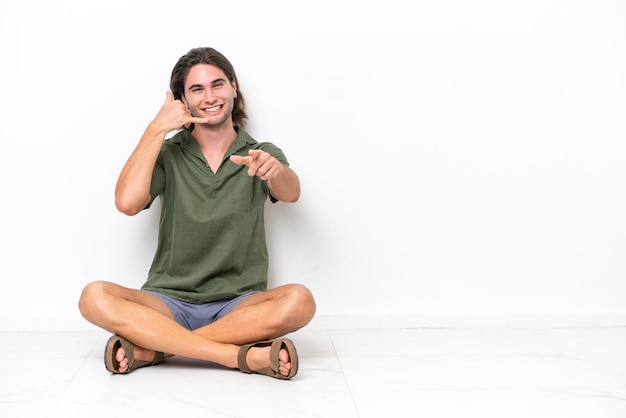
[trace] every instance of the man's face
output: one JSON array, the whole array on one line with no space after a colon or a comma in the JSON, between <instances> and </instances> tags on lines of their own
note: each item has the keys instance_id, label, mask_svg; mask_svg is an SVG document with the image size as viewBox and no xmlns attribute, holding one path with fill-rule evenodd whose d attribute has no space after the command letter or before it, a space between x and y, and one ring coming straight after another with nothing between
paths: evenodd
<instances>
[{"instance_id":1,"label":"man's face","mask_svg":"<svg viewBox=\"0 0 626 418\"><path fill-rule=\"evenodd\" d=\"M182 100L188 107L192 115L198 117L207 118L210 120L204 125L211 126L219 126L230 120L234 105L234 100L236 96L236 87L234 82L230 83L224 72L219 68L215 66L206 64L199 64L192 67L187 76Z\"/></svg>"}]
</instances>

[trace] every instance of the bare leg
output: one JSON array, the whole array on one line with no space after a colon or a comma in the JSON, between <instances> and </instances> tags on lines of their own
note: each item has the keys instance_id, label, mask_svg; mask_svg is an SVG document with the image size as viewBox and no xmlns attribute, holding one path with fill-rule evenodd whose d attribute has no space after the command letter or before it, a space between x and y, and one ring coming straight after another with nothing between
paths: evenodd
<instances>
[{"instance_id":1,"label":"bare leg","mask_svg":"<svg viewBox=\"0 0 626 418\"><path fill-rule=\"evenodd\" d=\"M128 339L137 346L136 355L138 359L147 360L154 358L154 351L161 351L175 355L218 363L231 368L237 368L237 353L241 344L266 339L287 333L306 325L312 317L315 309L314 301L307 289L297 285L291 285L254 295L245 301L231 313L215 323L192 332L182 327L174 321L168 308L156 297L146 292L126 288L109 282L94 282L85 287L79 303L80 311L86 319L94 324ZM252 369L267 367L269 351L264 348L250 350L248 355L249 365ZM124 371L123 352L116 355L120 364L120 371ZM281 352L284 368L288 373L289 365L285 353ZM257 366L262 362L265 366Z\"/></svg>"},{"instance_id":2,"label":"bare leg","mask_svg":"<svg viewBox=\"0 0 626 418\"><path fill-rule=\"evenodd\" d=\"M232 311L221 319L211 324L193 331L214 341L237 344L238 345L276 338L297 330L309 323L313 316L316 308L314 298L306 287L298 285L286 285L267 291L258 293L248 298ZM269 354L269 348L251 348L247 356L247 364L253 370L266 367ZM286 350L281 350L279 365L280 372L284 375L288 375L291 368L290 360Z\"/></svg>"},{"instance_id":3,"label":"bare leg","mask_svg":"<svg viewBox=\"0 0 626 418\"><path fill-rule=\"evenodd\" d=\"M309 323L315 312L315 302L309 290L305 286L291 284L255 294L246 299L227 315L213 323L193 331L214 341L240 345L279 337L299 329Z\"/></svg>"},{"instance_id":4,"label":"bare leg","mask_svg":"<svg viewBox=\"0 0 626 418\"><path fill-rule=\"evenodd\" d=\"M175 322L166 306L154 296L146 292L125 288L108 282L95 282L88 285L83 291L79 304L81 312L87 320L102 328L126 338L138 347L148 347L153 350L196 359L211 361L233 368L237 366L236 359L238 349L237 345L219 343L203 337L184 328Z\"/></svg>"}]
</instances>

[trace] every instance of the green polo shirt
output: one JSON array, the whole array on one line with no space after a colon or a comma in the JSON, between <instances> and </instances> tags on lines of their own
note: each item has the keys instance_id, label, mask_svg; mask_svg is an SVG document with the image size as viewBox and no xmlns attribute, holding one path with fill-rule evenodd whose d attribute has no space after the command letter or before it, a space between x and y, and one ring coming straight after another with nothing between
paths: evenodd
<instances>
[{"instance_id":1,"label":"green polo shirt","mask_svg":"<svg viewBox=\"0 0 626 418\"><path fill-rule=\"evenodd\" d=\"M264 207L269 194L266 182L257 177L247 176L248 166L234 164L229 159L230 155L248 155L249 149L260 149L268 152L284 164L289 164L281 149L270 143L259 143L243 130L239 129L237 138L226 153L217 173L213 173L195 140L187 130L178 133L164 143L154 169L150 191L152 199L161 196L161 214L157 249L149 273L148 278L142 289L158 292L179 300L194 303L204 303L233 298L251 291L265 290L267 283L268 255L265 238L264 217Z\"/></svg>"}]
</instances>

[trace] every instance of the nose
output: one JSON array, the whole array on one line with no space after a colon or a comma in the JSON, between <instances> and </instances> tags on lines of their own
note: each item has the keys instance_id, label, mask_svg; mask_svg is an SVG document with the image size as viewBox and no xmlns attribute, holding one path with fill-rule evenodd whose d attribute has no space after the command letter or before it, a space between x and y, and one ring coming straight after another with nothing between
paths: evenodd
<instances>
[{"instance_id":1,"label":"nose","mask_svg":"<svg viewBox=\"0 0 626 418\"><path fill-rule=\"evenodd\" d=\"M211 103L215 101L216 97L212 90L212 89L209 88L204 90L204 95L203 100L208 103Z\"/></svg>"}]
</instances>

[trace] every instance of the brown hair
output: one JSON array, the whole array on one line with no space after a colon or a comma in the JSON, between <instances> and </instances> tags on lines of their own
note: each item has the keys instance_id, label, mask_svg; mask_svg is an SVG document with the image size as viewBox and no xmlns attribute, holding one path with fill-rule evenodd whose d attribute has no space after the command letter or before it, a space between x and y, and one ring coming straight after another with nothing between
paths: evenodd
<instances>
[{"instance_id":1,"label":"brown hair","mask_svg":"<svg viewBox=\"0 0 626 418\"><path fill-rule=\"evenodd\" d=\"M199 64L206 64L213 65L221 69L231 83L236 82L236 97L234 103L234 108L232 114L233 124L241 127L245 127L247 116L245 109L245 100L240 90L240 85L237 79L234 68L227 58L215 49L207 47L201 47L197 48L193 48L179 59L172 71L170 82L170 89L173 93L174 99L180 100L184 93L185 82L189 72L192 67Z\"/></svg>"}]
</instances>

